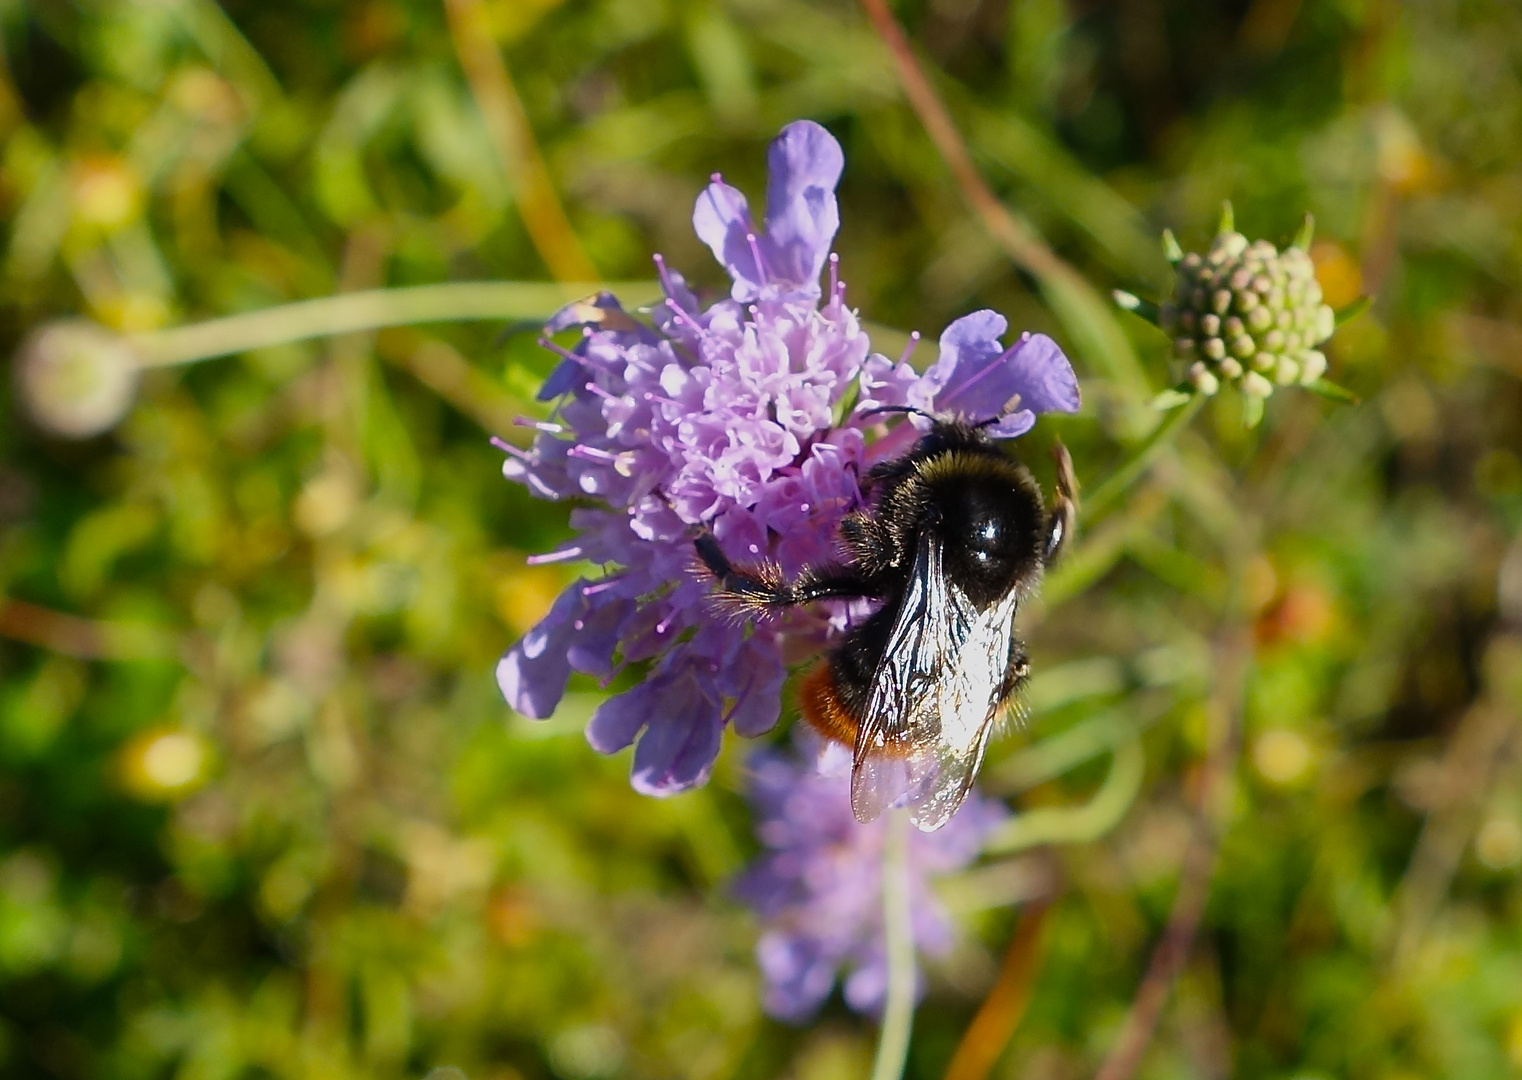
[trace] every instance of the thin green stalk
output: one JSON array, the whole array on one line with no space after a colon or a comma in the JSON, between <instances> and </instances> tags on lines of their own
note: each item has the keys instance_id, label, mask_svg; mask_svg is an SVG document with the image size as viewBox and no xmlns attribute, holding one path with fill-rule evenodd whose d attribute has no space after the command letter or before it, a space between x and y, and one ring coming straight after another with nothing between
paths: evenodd
<instances>
[{"instance_id":1,"label":"thin green stalk","mask_svg":"<svg viewBox=\"0 0 1522 1080\"><path fill-rule=\"evenodd\" d=\"M871 1080L900 1080L904 1071L912 1028L916 971L910 900L908 853L911 826L906 811L896 810L887 815L883 860L882 890L887 966L887 994Z\"/></svg>"},{"instance_id":2,"label":"thin green stalk","mask_svg":"<svg viewBox=\"0 0 1522 1080\"><path fill-rule=\"evenodd\" d=\"M1101 518L1147 470L1156 456L1197 413L1205 400L1203 395L1195 395L1190 401L1176 409L1156 428L1125 462L1083 500L1082 509L1085 521L1091 522Z\"/></svg>"},{"instance_id":3,"label":"thin green stalk","mask_svg":"<svg viewBox=\"0 0 1522 1080\"><path fill-rule=\"evenodd\" d=\"M1018 815L1005 824L985 842L984 851L991 854L1006 855L1044 845L1087 843L1099 839L1120 823L1140 790L1145 774L1145 759L1140 740L1133 730L1125 732L1113 748L1111 767L1104 782L1088 803L1072 807L1039 807Z\"/></svg>"},{"instance_id":4,"label":"thin green stalk","mask_svg":"<svg viewBox=\"0 0 1522 1080\"><path fill-rule=\"evenodd\" d=\"M654 282L575 283L561 284L531 282L463 282L363 291L281 305L132 336L131 345L144 367L167 366L319 337L409 324L473 320L520 320L541 322L561 306L601 290L615 291L626 304L650 302L660 294Z\"/></svg>"}]
</instances>

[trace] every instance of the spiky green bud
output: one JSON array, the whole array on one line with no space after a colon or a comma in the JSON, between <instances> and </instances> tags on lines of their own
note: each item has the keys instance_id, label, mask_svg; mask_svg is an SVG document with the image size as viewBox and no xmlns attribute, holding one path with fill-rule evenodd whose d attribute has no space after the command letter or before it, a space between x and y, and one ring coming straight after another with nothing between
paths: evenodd
<instances>
[{"instance_id":1,"label":"spiky green bud","mask_svg":"<svg viewBox=\"0 0 1522 1080\"><path fill-rule=\"evenodd\" d=\"M1262 419L1264 400L1279 386L1301 385L1321 396L1340 401L1357 401L1356 395L1324 379L1328 360L1320 348L1338 324L1368 307L1363 300L1336 314L1324 301L1308 251L1314 223L1308 214L1291 245L1282 251L1266 240L1251 241L1236 231L1230 203L1225 204L1216 236L1207 251L1185 253L1170 231L1163 232L1163 248L1176 277L1172 298L1156 306L1128 291L1115 291L1116 304L1157 326L1172 339L1174 356L1184 368L1184 380L1156 399L1157 408L1171 408L1195 395L1212 396L1226 383L1235 384L1243 395L1244 419L1250 427Z\"/></svg>"},{"instance_id":2,"label":"spiky green bud","mask_svg":"<svg viewBox=\"0 0 1522 1080\"><path fill-rule=\"evenodd\" d=\"M1159 308L1158 323L1173 337L1175 354L1188 370L1187 380L1200 392L1220 381L1237 382L1248 394L1266 398L1275 385L1311 384L1325 374L1326 358L1316 348L1330 336L1336 320L1331 308L1324 303L1309 255L1298 243L1281 251L1265 240L1251 241L1233 229L1229 211L1223 215L1223 227L1205 253L1186 253L1177 261L1174 297ZM1296 241L1310 236L1309 218Z\"/></svg>"}]
</instances>

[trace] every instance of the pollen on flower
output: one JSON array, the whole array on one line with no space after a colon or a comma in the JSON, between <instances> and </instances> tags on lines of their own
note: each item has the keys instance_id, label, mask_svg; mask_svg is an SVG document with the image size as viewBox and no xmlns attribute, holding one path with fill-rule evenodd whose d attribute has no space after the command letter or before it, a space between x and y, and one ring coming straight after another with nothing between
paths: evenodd
<instances>
[{"instance_id":1,"label":"pollen on flower","mask_svg":"<svg viewBox=\"0 0 1522 1080\"><path fill-rule=\"evenodd\" d=\"M831 246L839 224L835 188L845 163L840 146L822 126L803 120L787 126L769 148L766 204L758 221L743 194L716 175L694 204L694 229L732 278L728 297L705 307L680 273L654 258L664 295L644 323L606 293L569 306L549 321L543 344L561 357L539 394L556 405L552 421L533 423L535 439L527 451L502 443L505 476L545 499L577 499L570 514L575 540L533 561L576 560L605 566L603 577L573 583L498 664L497 679L508 704L528 717L547 718L559 703L573 670L607 681L628 665L648 665L640 684L605 701L590 720L587 739L603 753L635 745L632 785L653 796L677 792L706 781L726 725L745 736L761 735L778 722L787 658L818 647L845 630L853 613L839 604L748 627L727 618L710 603L709 584L694 572L694 537L703 530L737 563L767 562L787 577L834 556L840 521L864 501L858 478L903 439L882 432L885 406L963 415L1006 439L1030 429L1039 411L1078 409L1078 386L1070 364L1050 338L1029 334L1004 347L1005 319L987 310L956 320L941 337L940 360L924 373L874 352L856 312L848 306ZM571 348L560 348L548 336L579 327L583 334Z\"/></svg>"}]
</instances>

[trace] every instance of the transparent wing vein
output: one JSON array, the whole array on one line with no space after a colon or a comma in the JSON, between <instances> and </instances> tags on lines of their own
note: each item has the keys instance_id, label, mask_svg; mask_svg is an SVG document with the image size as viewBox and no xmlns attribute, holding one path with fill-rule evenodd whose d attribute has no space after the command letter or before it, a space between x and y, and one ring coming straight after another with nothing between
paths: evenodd
<instances>
[{"instance_id":1,"label":"transparent wing vein","mask_svg":"<svg viewBox=\"0 0 1522 1080\"><path fill-rule=\"evenodd\" d=\"M945 823L966 795L982 759L991 725L1000 704L1000 692L1012 645L1016 595L1012 593L979 613L961 590L945 578L939 539L928 533L920 537L910 579L879 665L856 743L852 793L855 815L865 823L905 796L913 822L927 832Z\"/></svg>"}]
</instances>

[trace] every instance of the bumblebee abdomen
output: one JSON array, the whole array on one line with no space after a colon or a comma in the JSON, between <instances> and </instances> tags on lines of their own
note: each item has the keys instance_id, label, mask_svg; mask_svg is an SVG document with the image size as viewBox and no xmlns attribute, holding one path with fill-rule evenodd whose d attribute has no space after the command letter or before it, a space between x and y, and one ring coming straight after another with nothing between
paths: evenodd
<instances>
[{"instance_id":1,"label":"bumblebee abdomen","mask_svg":"<svg viewBox=\"0 0 1522 1080\"><path fill-rule=\"evenodd\" d=\"M827 658L813 668L800 685L799 698L803 719L824 738L854 748L860 721L859 714L853 712L838 692L832 659Z\"/></svg>"}]
</instances>

